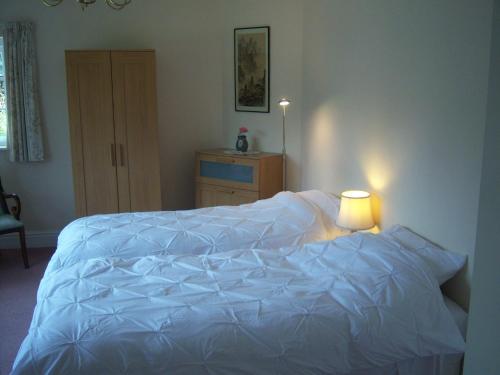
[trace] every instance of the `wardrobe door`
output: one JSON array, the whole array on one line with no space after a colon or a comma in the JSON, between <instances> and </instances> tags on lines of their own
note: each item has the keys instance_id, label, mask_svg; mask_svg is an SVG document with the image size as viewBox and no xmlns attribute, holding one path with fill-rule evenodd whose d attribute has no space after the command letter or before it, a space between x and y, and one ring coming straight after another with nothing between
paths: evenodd
<instances>
[{"instance_id":1,"label":"wardrobe door","mask_svg":"<svg viewBox=\"0 0 500 375\"><path fill-rule=\"evenodd\" d=\"M119 206L120 212L133 211L152 211L161 209L161 198L158 143L156 94L155 57L154 51L111 51L113 85L114 117L118 164L117 171L119 195Z\"/></svg>"},{"instance_id":2,"label":"wardrobe door","mask_svg":"<svg viewBox=\"0 0 500 375\"><path fill-rule=\"evenodd\" d=\"M69 115L75 196L77 216L82 216L100 213L112 213L118 211L118 200L116 166L116 152L114 135L112 89L110 53L106 51L66 51L66 61Z\"/></svg>"}]
</instances>

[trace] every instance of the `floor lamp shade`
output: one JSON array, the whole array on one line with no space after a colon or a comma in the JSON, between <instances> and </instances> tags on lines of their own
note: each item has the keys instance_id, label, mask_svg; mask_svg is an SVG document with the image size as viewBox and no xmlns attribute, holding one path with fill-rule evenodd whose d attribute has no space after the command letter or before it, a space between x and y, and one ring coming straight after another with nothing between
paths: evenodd
<instances>
[{"instance_id":1,"label":"floor lamp shade","mask_svg":"<svg viewBox=\"0 0 500 375\"><path fill-rule=\"evenodd\" d=\"M346 191L341 194L341 203L337 221L337 225L343 228L355 231L360 230L364 230L372 228L374 224L371 206L370 194L367 192L356 190L349 190L351 191Z\"/></svg>"}]
</instances>

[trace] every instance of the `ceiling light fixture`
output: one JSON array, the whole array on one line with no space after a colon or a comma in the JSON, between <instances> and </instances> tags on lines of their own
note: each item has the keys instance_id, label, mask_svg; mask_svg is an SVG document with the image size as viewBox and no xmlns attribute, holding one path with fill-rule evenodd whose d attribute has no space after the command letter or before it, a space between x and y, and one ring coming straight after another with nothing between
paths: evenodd
<instances>
[{"instance_id":1,"label":"ceiling light fixture","mask_svg":"<svg viewBox=\"0 0 500 375\"><path fill-rule=\"evenodd\" d=\"M104 0L107 5L116 10L120 10L122 9L132 1L130 0ZM83 11L89 5L95 4L96 0L76 0L77 3L81 5ZM58 5L62 3L64 1L62 0L41 0L46 6L53 7Z\"/></svg>"}]
</instances>

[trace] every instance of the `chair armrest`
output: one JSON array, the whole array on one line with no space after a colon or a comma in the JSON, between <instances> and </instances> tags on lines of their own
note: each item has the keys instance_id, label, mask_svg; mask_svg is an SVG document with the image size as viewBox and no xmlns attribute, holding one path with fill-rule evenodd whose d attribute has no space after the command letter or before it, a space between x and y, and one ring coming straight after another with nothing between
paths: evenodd
<instances>
[{"instance_id":1,"label":"chair armrest","mask_svg":"<svg viewBox=\"0 0 500 375\"><path fill-rule=\"evenodd\" d=\"M18 195L13 193L3 193L4 198L7 199L13 199L15 202L15 206L11 208L11 212L14 217L18 220L20 220L21 207L21 203L20 199Z\"/></svg>"}]
</instances>

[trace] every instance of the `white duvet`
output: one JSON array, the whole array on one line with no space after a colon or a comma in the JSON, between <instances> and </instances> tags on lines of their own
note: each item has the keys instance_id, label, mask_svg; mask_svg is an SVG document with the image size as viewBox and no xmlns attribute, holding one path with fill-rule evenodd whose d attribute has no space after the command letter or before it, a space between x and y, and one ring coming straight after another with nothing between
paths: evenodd
<instances>
[{"instance_id":1,"label":"white duvet","mask_svg":"<svg viewBox=\"0 0 500 375\"><path fill-rule=\"evenodd\" d=\"M124 259L105 257L73 261L46 274L41 283L32 324L15 361L13 374L319 374L369 373L369 369L412 358L463 352L464 344L459 331L444 304L437 280L430 269L416 253L407 250L389 236L358 234L335 240L271 250L245 249L206 255L153 255Z\"/></svg>"},{"instance_id":2,"label":"white duvet","mask_svg":"<svg viewBox=\"0 0 500 375\"><path fill-rule=\"evenodd\" d=\"M151 212L98 215L78 219L67 226L59 235L57 251L48 265L47 272L70 265L82 260L105 256L125 258L149 255L186 254L206 254L242 248L274 248L302 244L331 238L333 224L332 219L338 215L339 202L336 197L317 190L299 193L282 192L272 198L241 206L225 206L185 211Z\"/></svg>"}]
</instances>

